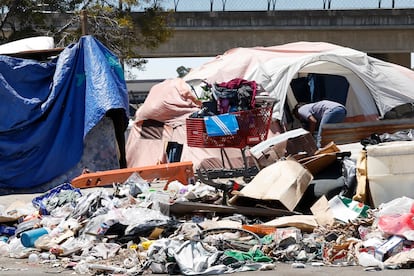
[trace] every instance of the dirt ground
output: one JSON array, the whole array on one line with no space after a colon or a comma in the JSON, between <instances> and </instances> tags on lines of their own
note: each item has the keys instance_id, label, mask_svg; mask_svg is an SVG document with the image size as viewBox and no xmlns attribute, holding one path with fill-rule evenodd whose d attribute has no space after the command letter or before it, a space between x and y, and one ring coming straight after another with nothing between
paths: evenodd
<instances>
[{"instance_id":1,"label":"dirt ground","mask_svg":"<svg viewBox=\"0 0 414 276\"><path fill-rule=\"evenodd\" d=\"M315 267L310 264L307 265L303 268L293 268L291 264L279 263L273 270L265 271L255 271L234 273L229 275L241 276L274 275L284 275L288 276L307 275L334 275L338 276L355 275L389 276L398 276L413 275L414 270L408 270L404 269L398 270L366 271L360 266L338 267L329 267L325 266L321 267ZM50 262L33 264L29 264L27 259L15 259L4 257L0 257L0 275L26 275L30 273L31 276L52 275L77 275L73 269L67 269Z\"/></svg>"}]
</instances>

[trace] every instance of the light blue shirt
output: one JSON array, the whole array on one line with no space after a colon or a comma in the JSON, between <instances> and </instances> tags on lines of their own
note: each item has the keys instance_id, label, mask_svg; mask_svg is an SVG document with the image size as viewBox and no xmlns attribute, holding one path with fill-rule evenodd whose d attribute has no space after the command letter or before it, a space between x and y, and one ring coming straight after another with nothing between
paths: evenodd
<instances>
[{"instance_id":1,"label":"light blue shirt","mask_svg":"<svg viewBox=\"0 0 414 276\"><path fill-rule=\"evenodd\" d=\"M299 114L302 118L307 119L312 115L313 116L319 121L322 119L323 115L326 111L332 110L333 108L340 107L344 109L346 108L341 104L336 102L325 100L323 100L318 102L306 104L302 106L297 110Z\"/></svg>"}]
</instances>

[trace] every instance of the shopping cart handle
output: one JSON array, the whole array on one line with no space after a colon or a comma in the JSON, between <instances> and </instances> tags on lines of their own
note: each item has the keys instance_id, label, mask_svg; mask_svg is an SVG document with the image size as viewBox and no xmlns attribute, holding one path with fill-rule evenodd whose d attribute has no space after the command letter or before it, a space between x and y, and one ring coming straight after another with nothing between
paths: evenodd
<instances>
[{"instance_id":1,"label":"shopping cart handle","mask_svg":"<svg viewBox=\"0 0 414 276\"><path fill-rule=\"evenodd\" d=\"M233 191L238 191L242 189L245 185L237 182L231 179L224 183L222 182L216 182L206 177L200 169L197 169L197 174L201 182L205 184L213 187L218 190L221 190L223 193L222 204L227 206L227 202L228 194L232 192Z\"/></svg>"}]
</instances>

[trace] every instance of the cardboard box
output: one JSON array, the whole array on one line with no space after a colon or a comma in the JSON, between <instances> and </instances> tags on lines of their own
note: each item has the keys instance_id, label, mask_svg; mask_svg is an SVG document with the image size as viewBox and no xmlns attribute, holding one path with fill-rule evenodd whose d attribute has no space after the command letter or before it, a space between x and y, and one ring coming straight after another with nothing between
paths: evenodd
<instances>
[{"instance_id":1,"label":"cardboard box","mask_svg":"<svg viewBox=\"0 0 414 276\"><path fill-rule=\"evenodd\" d=\"M314 175L322 171L330 165L334 163L337 159L336 153L328 153L326 154L320 154L308 157L301 158L297 161L299 162L305 167Z\"/></svg>"},{"instance_id":2,"label":"cardboard box","mask_svg":"<svg viewBox=\"0 0 414 276\"><path fill-rule=\"evenodd\" d=\"M287 141L286 150L286 154L288 155L292 155L300 153L305 153L309 156L312 156L318 149L315 141L312 135L308 132L309 133L304 134L294 137L290 137Z\"/></svg>"},{"instance_id":3,"label":"cardboard box","mask_svg":"<svg viewBox=\"0 0 414 276\"><path fill-rule=\"evenodd\" d=\"M388 239L388 240L375 250L375 258L380 261L383 261L392 256L402 251L403 249L404 238L397 236L392 236L392 237Z\"/></svg>"},{"instance_id":4,"label":"cardboard box","mask_svg":"<svg viewBox=\"0 0 414 276\"><path fill-rule=\"evenodd\" d=\"M322 171L337 160L337 153L341 151L339 149L334 142L330 142L329 144L324 147L319 149L314 152L314 155L306 157L299 158L298 161L303 165L314 175Z\"/></svg>"},{"instance_id":5,"label":"cardboard box","mask_svg":"<svg viewBox=\"0 0 414 276\"><path fill-rule=\"evenodd\" d=\"M313 179L313 175L305 168L295 160L281 160L264 168L253 178L253 180L240 191L238 196L246 197L258 200L269 201L273 201L282 205L292 212L302 197L305 191Z\"/></svg>"},{"instance_id":6,"label":"cardboard box","mask_svg":"<svg viewBox=\"0 0 414 276\"><path fill-rule=\"evenodd\" d=\"M288 131L267 139L267 140L260 143L253 147L249 150L251 154L256 160L259 166L259 167L263 168L271 164L284 157L293 156L297 159L296 156L305 157L311 156L316 152L317 148L315 141L312 135L307 131L301 128L296 129Z\"/></svg>"}]
</instances>

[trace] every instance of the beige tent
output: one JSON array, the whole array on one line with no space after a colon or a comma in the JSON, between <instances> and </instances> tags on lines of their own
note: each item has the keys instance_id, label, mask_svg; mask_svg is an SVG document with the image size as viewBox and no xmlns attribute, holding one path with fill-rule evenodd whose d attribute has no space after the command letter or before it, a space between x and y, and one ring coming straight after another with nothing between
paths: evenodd
<instances>
[{"instance_id":1,"label":"beige tent","mask_svg":"<svg viewBox=\"0 0 414 276\"><path fill-rule=\"evenodd\" d=\"M414 102L414 72L407 68L379 60L357 50L328 43L318 42L296 42L283 45L268 47L236 48L229 50L222 55L218 56L213 60L191 71L184 79L188 81L202 78L208 82L218 82L227 81L234 78L241 78L249 80L254 80L277 101L273 113L274 119L283 120L285 102L292 108L296 102L292 92L291 85L292 80L312 74L326 74L344 77L349 84L345 105L348 112L347 121L375 120L394 107L409 102Z\"/></svg>"},{"instance_id":2,"label":"beige tent","mask_svg":"<svg viewBox=\"0 0 414 276\"><path fill-rule=\"evenodd\" d=\"M212 83L226 82L236 78L254 81L275 100L270 137L286 128L286 106L292 108L297 103L297 98L292 88L292 81L315 74L339 76L347 83L344 100L347 110L347 121L356 121L377 120L393 108L402 104L414 102L414 72L404 67L389 63L370 57L365 53L352 49L332 44L319 42L298 42L278 46L268 47L234 48L199 67L193 69L182 79L170 79L154 86L151 90L143 106L137 111L135 123L130 133L127 143L127 161L129 167L149 165L166 162L165 147L169 141L176 141L183 144L182 161L193 161L196 168L205 163L209 167L222 167L221 149L190 148L186 144L185 119L199 108L195 95L190 88L189 83L195 86L196 91L202 80ZM225 149L237 168L243 164L239 149ZM336 97L339 92L335 83L331 84L330 95ZM156 135L148 135L149 130L158 130Z\"/></svg>"},{"instance_id":3,"label":"beige tent","mask_svg":"<svg viewBox=\"0 0 414 276\"><path fill-rule=\"evenodd\" d=\"M128 167L136 167L152 165L159 163L166 163L168 160L166 152L166 148L169 142L177 142L183 145L181 161L192 161L195 168L214 168L223 167L232 168L242 168L244 164L240 148L226 148L225 153L228 157L222 155L221 148L209 148L187 147L186 119L193 113L199 111L201 102L199 102L192 91L190 86L181 78L175 79L168 79L152 87L143 105L137 110L134 124L131 129L128 138L126 146L126 154Z\"/></svg>"}]
</instances>

